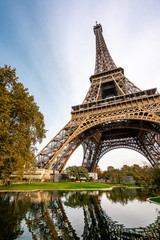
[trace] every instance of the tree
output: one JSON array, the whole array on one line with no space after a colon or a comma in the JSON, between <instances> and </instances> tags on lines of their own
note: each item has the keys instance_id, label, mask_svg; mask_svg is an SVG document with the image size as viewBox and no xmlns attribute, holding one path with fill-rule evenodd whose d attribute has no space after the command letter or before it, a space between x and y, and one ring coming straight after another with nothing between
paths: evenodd
<instances>
[{"instance_id":1,"label":"tree","mask_svg":"<svg viewBox=\"0 0 160 240\"><path fill-rule=\"evenodd\" d=\"M115 169L114 167L110 166L108 166L107 171L104 172L104 177L107 179L109 179L113 182L117 182L119 183L123 181L124 183L125 181L125 175L124 171L123 171L120 169Z\"/></svg>"},{"instance_id":2,"label":"tree","mask_svg":"<svg viewBox=\"0 0 160 240\"><path fill-rule=\"evenodd\" d=\"M88 172L89 171L85 168L81 166L70 166L72 167L68 167L65 171L66 171L68 176L70 179L72 178L76 180L77 181L81 181L83 178L87 180L89 179Z\"/></svg>"},{"instance_id":3,"label":"tree","mask_svg":"<svg viewBox=\"0 0 160 240\"><path fill-rule=\"evenodd\" d=\"M132 169L131 167L127 165L123 165L121 169L124 173L126 176L133 176Z\"/></svg>"},{"instance_id":4,"label":"tree","mask_svg":"<svg viewBox=\"0 0 160 240\"><path fill-rule=\"evenodd\" d=\"M12 173L16 171L20 171L22 176L24 171L24 170L30 167L30 165L33 165L34 159L33 153L37 142L41 142L46 133L44 122L44 118L37 105L34 101L34 97L30 95L27 88L24 88L23 84L18 81L18 77L16 77L16 69L12 69L5 65L4 68L0 68L0 153L1 151L0 160L0 174L1 178L5 180L9 178Z\"/></svg>"},{"instance_id":5,"label":"tree","mask_svg":"<svg viewBox=\"0 0 160 240\"><path fill-rule=\"evenodd\" d=\"M160 186L160 168L155 168L157 167L153 168L153 182L155 185Z\"/></svg>"},{"instance_id":6,"label":"tree","mask_svg":"<svg viewBox=\"0 0 160 240\"><path fill-rule=\"evenodd\" d=\"M109 165L107 169L108 175L106 173L107 178L111 180L112 182L116 181L116 177L115 172L116 169L114 167L110 166Z\"/></svg>"},{"instance_id":7,"label":"tree","mask_svg":"<svg viewBox=\"0 0 160 240\"><path fill-rule=\"evenodd\" d=\"M97 172L98 178L99 179L103 178L103 173L99 166L97 165L96 169L94 171L96 174Z\"/></svg>"}]
</instances>

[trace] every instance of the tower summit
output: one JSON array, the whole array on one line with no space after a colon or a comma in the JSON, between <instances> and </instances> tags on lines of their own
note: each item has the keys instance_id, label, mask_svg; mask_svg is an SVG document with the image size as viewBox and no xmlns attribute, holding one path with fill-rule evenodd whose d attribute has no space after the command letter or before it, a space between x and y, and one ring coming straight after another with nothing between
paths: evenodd
<instances>
[{"instance_id":1,"label":"tower summit","mask_svg":"<svg viewBox=\"0 0 160 240\"><path fill-rule=\"evenodd\" d=\"M112 70L116 68L116 66L110 55L109 51L108 50L102 34L102 28L101 24L96 24L94 27L94 33L96 37L96 57L95 72L94 72L95 74L100 73L106 71Z\"/></svg>"},{"instance_id":2,"label":"tower summit","mask_svg":"<svg viewBox=\"0 0 160 240\"><path fill-rule=\"evenodd\" d=\"M128 148L137 151L146 157L152 166L159 167L160 165L160 94L158 93L156 88L142 91L124 76L123 68L117 68L108 50L102 34L102 25L97 23L94 27L94 32L96 39L96 54L95 73L90 77L91 85L82 104L74 106L72 106L71 119L64 127L36 156L37 166L45 169L62 172L69 158L79 145L82 144L84 152L83 162L82 165L87 168L90 172L94 172L99 161L103 155L112 150L118 148Z\"/></svg>"}]
</instances>

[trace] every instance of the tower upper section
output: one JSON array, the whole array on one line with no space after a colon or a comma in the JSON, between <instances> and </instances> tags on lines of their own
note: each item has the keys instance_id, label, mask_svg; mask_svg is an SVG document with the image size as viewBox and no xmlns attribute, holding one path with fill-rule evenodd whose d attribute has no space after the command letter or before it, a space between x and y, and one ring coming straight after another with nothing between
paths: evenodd
<instances>
[{"instance_id":1,"label":"tower upper section","mask_svg":"<svg viewBox=\"0 0 160 240\"><path fill-rule=\"evenodd\" d=\"M94 74L96 74L101 73L105 71L109 71L113 69L117 68L108 50L104 39L102 33L102 28L101 24L97 24L96 22L96 25L94 27L94 31L96 38L96 57L95 70Z\"/></svg>"}]
</instances>

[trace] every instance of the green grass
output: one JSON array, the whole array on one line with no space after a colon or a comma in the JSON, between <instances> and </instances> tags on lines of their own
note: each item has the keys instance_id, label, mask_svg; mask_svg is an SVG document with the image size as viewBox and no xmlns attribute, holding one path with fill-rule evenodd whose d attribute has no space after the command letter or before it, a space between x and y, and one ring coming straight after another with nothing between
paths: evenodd
<instances>
[{"instance_id":1,"label":"green grass","mask_svg":"<svg viewBox=\"0 0 160 240\"><path fill-rule=\"evenodd\" d=\"M152 198L148 199L152 201L160 204L160 197L156 197L158 198Z\"/></svg>"},{"instance_id":2,"label":"green grass","mask_svg":"<svg viewBox=\"0 0 160 240\"><path fill-rule=\"evenodd\" d=\"M122 183L121 185L128 187L136 187L138 186L134 183Z\"/></svg>"},{"instance_id":3,"label":"green grass","mask_svg":"<svg viewBox=\"0 0 160 240\"><path fill-rule=\"evenodd\" d=\"M115 185L115 184L102 183L90 182L63 182L57 183L53 182L35 183L35 182L30 184L26 183L12 184L10 187L0 186L0 190L11 190L15 191L15 190L19 191L24 190L22 191L29 190L46 189L56 189L60 190L67 189L94 189L99 188L97 189L105 188L109 188Z\"/></svg>"}]
</instances>

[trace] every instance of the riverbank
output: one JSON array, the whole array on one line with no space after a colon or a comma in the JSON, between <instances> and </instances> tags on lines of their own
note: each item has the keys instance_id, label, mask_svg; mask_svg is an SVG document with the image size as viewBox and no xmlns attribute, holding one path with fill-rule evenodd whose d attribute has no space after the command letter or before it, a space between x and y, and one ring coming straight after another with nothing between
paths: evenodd
<instances>
[{"instance_id":1,"label":"riverbank","mask_svg":"<svg viewBox=\"0 0 160 240\"><path fill-rule=\"evenodd\" d=\"M160 195L159 197L149 198L149 201L153 203L159 204L160 206Z\"/></svg>"},{"instance_id":2,"label":"riverbank","mask_svg":"<svg viewBox=\"0 0 160 240\"><path fill-rule=\"evenodd\" d=\"M28 183L16 183L11 185L10 187L0 186L0 191L23 191L48 190L109 190L113 188L111 187L118 187L122 186L126 187L128 186L133 187L133 184L124 184L126 185L118 184L105 183L93 182L62 182L58 183L52 182L35 182L30 184Z\"/></svg>"}]
</instances>

